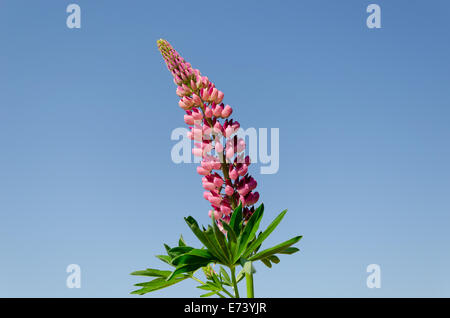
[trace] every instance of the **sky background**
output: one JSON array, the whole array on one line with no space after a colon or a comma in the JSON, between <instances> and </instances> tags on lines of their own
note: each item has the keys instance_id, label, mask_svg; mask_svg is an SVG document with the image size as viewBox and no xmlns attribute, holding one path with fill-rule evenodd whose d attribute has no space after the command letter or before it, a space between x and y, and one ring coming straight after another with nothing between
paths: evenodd
<instances>
[{"instance_id":1,"label":"sky background","mask_svg":"<svg viewBox=\"0 0 450 318\"><path fill-rule=\"evenodd\" d=\"M266 244L275 244L301 233L300 252L292 256L281 256L281 263L268 270L262 263L256 264L255 295L261 297L450 297L450 146L450 30L448 1L126 1L36 1L0 0L0 297L126 297L144 277L129 276L133 270L165 266L152 255L163 253L163 242L173 246L181 232L188 243L200 247L182 218L190 214L203 224L209 222L200 179L193 164L174 164L170 158L172 129L185 126L172 79L156 47L156 39L165 38L190 62L225 92L225 101L234 108L233 116L243 127L280 128L280 169L275 175L260 175L258 163L250 168L266 208L263 228L284 208L290 211ZM197 297L202 293L193 282L188 281L143 297ZM66 8L71 2L81 5L82 29L68 29ZM366 8L371 2L381 5L382 29L368 29ZM66 267L72 263L81 265L81 289L66 288ZM369 289L366 285L368 264L381 265L381 289Z\"/></svg>"}]
</instances>

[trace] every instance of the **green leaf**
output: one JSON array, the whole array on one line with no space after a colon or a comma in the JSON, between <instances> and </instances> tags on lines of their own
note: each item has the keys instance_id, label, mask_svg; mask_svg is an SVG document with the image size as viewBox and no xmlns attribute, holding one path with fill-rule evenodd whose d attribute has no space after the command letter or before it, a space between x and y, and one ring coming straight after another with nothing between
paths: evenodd
<instances>
[{"instance_id":1,"label":"green leaf","mask_svg":"<svg viewBox=\"0 0 450 318\"><path fill-rule=\"evenodd\" d=\"M171 271L165 271L154 269L149 268L145 270L136 271L131 273L131 275L141 276L160 277L167 278L171 273Z\"/></svg>"},{"instance_id":2,"label":"green leaf","mask_svg":"<svg viewBox=\"0 0 450 318\"><path fill-rule=\"evenodd\" d=\"M264 212L264 206L265 205L261 204L252 215L245 226L242 234L238 240L239 245L237 254L234 255L235 261L240 257L242 253L246 248L248 244L254 237L257 231Z\"/></svg>"},{"instance_id":3,"label":"green leaf","mask_svg":"<svg viewBox=\"0 0 450 318\"><path fill-rule=\"evenodd\" d=\"M232 285L232 282L230 277L226 271L223 267L220 267L220 273L223 280L223 281L229 285Z\"/></svg>"},{"instance_id":4,"label":"green leaf","mask_svg":"<svg viewBox=\"0 0 450 318\"><path fill-rule=\"evenodd\" d=\"M227 261L231 261L231 252L229 251L225 236L223 232L219 229L215 221L214 216L213 214L212 216L212 226L215 238L217 242Z\"/></svg>"},{"instance_id":5,"label":"green leaf","mask_svg":"<svg viewBox=\"0 0 450 318\"><path fill-rule=\"evenodd\" d=\"M254 253L258 252L259 248L260 250L261 245L259 245L255 248L254 248L252 253ZM262 232L261 231L259 232L257 237L255 237L255 241L261 234L262 236ZM251 243L253 243L252 241Z\"/></svg>"},{"instance_id":6,"label":"green leaf","mask_svg":"<svg viewBox=\"0 0 450 318\"><path fill-rule=\"evenodd\" d=\"M229 225L228 223L227 223L223 220L221 220L223 227L227 232L227 236L226 234L227 240L227 245L232 261L234 261L235 257L235 256L237 253L237 247L238 247L237 243L237 239L236 235L234 231Z\"/></svg>"},{"instance_id":7,"label":"green leaf","mask_svg":"<svg viewBox=\"0 0 450 318\"><path fill-rule=\"evenodd\" d=\"M301 251L297 248L293 247L289 247L284 250L277 253L280 254L289 254L287 255L293 254L299 251Z\"/></svg>"},{"instance_id":8,"label":"green leaf","mask_svg":"<svg viewBox=\"0 0 450 318\"><path fill-rule=\"evenodd\" d=\"M169 254L169 252L171 248L170 246L164 243L164 247L165 247L167 253Z\"/></svg>"},{"instance_id":9,"label":"green leaf","mask_svg":"<svg viewBox=\"0 0 450 318\"><path fill-rule=\"evenodd\" d=\"M180 247L175 247L170 249L168 252L169 256L171 256L173 262L173 258L175 258L180 255L187 253L193 249L193 247L185 246L178 246Z\"/></svg>"},{"instance_id":10,"label":"green leaf","mask_svg":"<svg viewBox=\"0 0 450 318\"><path fill-rule=\"evenodd\" d=\"M272 266L271 262L266 258L260 260L268 267L271 268Z\"/></svg>"},{"instance_id":11,"label":"green leaf","mask_svg":"<svg viewBox=\"0 0 450 318\"><path fill-rule=\"evenodd\" d=\"M204 290L216 291L220 291L221 289L221 288L216 286L216 285L210 283L206 283L203 285L197 286L197 288Z\"/></svg>"},{"instance_id":12,"label":"green leaf","mask_svg":"<svg viewBox=\"0 0 450 318\"><path fill-rule=\"evenodd\" d=\"M269 256L277 253L284 250L290 246L298 242L302 237L303 236L298 236L291 239L268 249L266 249L248 258L248 260L261 260Z\"/></svg>"},{"instance_id":13,"label":"green leaf","mask_svg":"<svg viewBox=\"0 0 450 318\"><path fill-rule=\"evenodd\" d=\"M236 243L237 241L236 233L234 231L230 225L223 220L221 220L221 222L224 228L227 232L227 237L229 242L233 242Z\"/></svg>"},{"instance_id":14,"label":"green leaf","mask_svg":"<svg viewBox=\"0 0 450 318\"><path fill-rule=\"evenodd\" d=\"M171 260L172 260L170 256L166 255L156 255L157 258L166 263L170 265L171 265Z\"/></svg>"},{"instance_id":15,"label":"green leaf","mask_svg":"<svg viewBox=\"0 0 450 318\"><path fill-rule=\"evenodd\" d=\"M219 278L215 272L213 270L212 275L213 283L220 289L222 289L222 284L220 280L219 279Z\"/></svg>"},{"instance_id":16,"label":"green leaf","mask_svg":"<svg viewBox=\"0 0 450 318\"><path fill-rule=\"evenodd\" d=\"M183 246L187 246L187 244L186 244L182 235L180 235L180 238L178 243L180 247Z\"/></svg>"},{"instance_id":17,"label":"green leaf","mask_svg":"<svg viewBox=\"0 0 450 318\"><path fill-rule=\"evenodd\" d=\"M242 256L247 257L259 247L262 243L273 231L278 225L281 221L287 212L287 210L284 210L277 216L267 228L266 230L261 233L262 234L258 236L256 240L252 242L248 248L247 248Z\"/></svg>"},{"instance_id":18,"label":"green leaf","mask_svg":"<svg viewBox=\"0 0 450 318\"><path fill-rule=\"evenodd\" d=\"M273 263L277 264L281 261L280 260L276 255L272 255L267 258Z\"/></svg>"},{"instance_id":19,"label":"green leaf","mask_svg":"<svg viewBox=\"0 0 450 318\"><path fill-rule=\"evenodd\" d=\"M201 230L200 229L197 222L196 221L193 217L189 216L190 217L185 218L185 220L188 225L196 236L203 244L216 258L220 260L221 258L220 254L216 247L210 242L205 233Z\"/></svg>"},{"instance_id":20,"label":"green leaf","mask_svg":"<svg viewBox=\"0 0 450 318\"><path fill-rule=\"evenodd\" d=\"M218 256L217 259L223 264L227 264L229 263L226 255L221 246L217 240L213 227L209 226L208 225L208 229L203 232L208 242ZM209 246L208 249L210 250Z\"/></svg>"},{"instance_id":21,"label":"green leaf","mask_svg":"<svg viewBox=\"0 0 450 318\"><path fill-rule=\"evenodd\" d=\"M233 229L237 236L239 234L241 229L239 227L242 221L242 216L243 218L242 211L242 203L240 203L238 207L233 211L229 224L232 229L233 227Z\"/></svg>"},{"instance_id":22,"label":"green leaf","mask_svg":"<svg viewBox=\"0 0 450 318\"><path fill-rule=\"evenodd\" d=\"M179 274L193 272L202 267L206 265L198 264L183 264L185 265L177 266L177 267L167 278L166 280L168 281Z\"/></svg>"},{"instance_id":23,"label":"green leaf","mask_svg":"<svg viewBox=\"0 0 450 318\"><path fill-rule=\"evenodd\" d=\"M213 292L208 293L200 295L200 297L204 298L202 297L208 297L212 296L216 294L217 293L213 291Z\"/></svg>"},{"instance_id":24,"label":"green leaf","mask_svg":"<svg viewBox=\"0 0 450 318\"><path fill-rule=\"evenodd\" d=\"M144 286L141 289L131 292L131 294L136 294L141 295L167 287L171 286L184 280L189 277L187 276L183 276L181 277L177 277L169 281L163 278L157 278L149 282L145 283L140 283L139 286Z\"/></svg>"},{"instance_id":25,"label":"green leaf","mask_svg":"<svg viewBox=\"0 0 450 318\"><path fill-rule=\"evenodd\" d=\"M207 265L208 263L216 261L216 258L207 250L198 249L194 249L185 254L180 255L172 260L172 264L177 266L185 264L203 264Z\"/></svg>"}]
</instances>

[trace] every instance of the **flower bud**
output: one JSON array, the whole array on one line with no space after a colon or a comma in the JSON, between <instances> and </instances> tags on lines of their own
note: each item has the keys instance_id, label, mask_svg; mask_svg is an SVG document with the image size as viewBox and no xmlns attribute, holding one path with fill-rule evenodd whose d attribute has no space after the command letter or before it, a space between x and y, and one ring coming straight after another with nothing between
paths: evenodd
<instances>
[{"instance_id":1,"label":"flower bud","mask_svg":"<svg viewBox=\"0 0 450 318\"><path fill-rule=\"evenodd\" d=\"M215 101L216 104L220 104L222 101L224 97L224 93L222 91L218 91L217 97Z\"/></svg>"},{"instance_id":2,"label":"flower bud","mask_svg":"<svg viewBox=\"0 0 450 318\"><path fill-rule=\"evenodd\" d=\"M234 191L233 187L232 187L228 185L225 187L225 191L226 195L230 196L233 195Z\"/></svg>"},{"instance_id":3,"label":"flower bud","mask_svg":"<svg viewBox=\"0 0 450 318\"><path fill-rule=\"evenodd\" d=\"M205 115L207 118L211 118L213 115L213 113L210 107L206 107L205 110Z\"/></svg>"}]
</instances>

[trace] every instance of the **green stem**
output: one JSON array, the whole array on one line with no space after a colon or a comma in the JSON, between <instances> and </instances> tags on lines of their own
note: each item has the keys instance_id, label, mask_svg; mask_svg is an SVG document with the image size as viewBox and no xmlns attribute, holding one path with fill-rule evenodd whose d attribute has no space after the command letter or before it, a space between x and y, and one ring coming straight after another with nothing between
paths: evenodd
<instances>
[{"instance_id":1,"label":"green stem","mask_svg":"<svg viewBox=\"0 0 450 318\"><path fill-rule=\"evenodd\" d=\"M253 275L252 273L250 274L246 273L245 275L246 279L247 293L247 298L254 298L254 288L253 279Z\"/></svg>"},{"instance_id":2,"label":"green stem","mask_svg":"<svg viewBox=\"0 0 450 318\"><path fill-rule=\"evenodd\" d=\"M240 298L238 289L236 279L235 270L234 266L231 266L230 268L231 272L233 288L235 292L235 296L236 298Z\"/></svg>"},{"instance_id":3,"label":"green stem","mask_svg":"<svg viewBox=\"0 0 450 318\"><path fill-rule=\"evenodd\" d=\"M224 288L223 287L223 291L229 296L231 297L229 298L235 298L229 291Z\"/></svg>"}]
</instances>

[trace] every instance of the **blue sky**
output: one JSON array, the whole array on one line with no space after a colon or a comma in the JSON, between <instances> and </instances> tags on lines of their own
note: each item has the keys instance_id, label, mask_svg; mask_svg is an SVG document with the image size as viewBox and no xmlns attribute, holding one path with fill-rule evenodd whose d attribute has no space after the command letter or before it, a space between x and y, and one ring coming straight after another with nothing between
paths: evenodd
<instances>
[{"instance_id":1,"label":"blue sky","mask_svg":"<svg viewBox=\"0 0 450 318\"><path fill-rule=\"evenodd\" d=\"M153 255L163 252L162 243L174 244L181 232L190 244L197 244L182 218L191 214L202 223L207 223L208 204L202 197L201 181L193 164L174 165L170 157L172 129L185 125L172 80L156 48L156 40L163 37L225 93L225 101L234 108L233 116L245 127L280 128L280 170L274 175L261 175L257 164L251 170L266 208L264 227L283 209L288 208L288 215L267 243L277 243L299 234L304 235L298 254L282 257L281 263L270 270L258 263L255 279L256 297L450 297L450 232L450 146L450 81L449 4L445 1L174 1L24 1L0 0L0 297L125 297L142 278L127 275L134 270L161 265ZM148 296L159 297L199 296L201 292L190 281ZM66 28L66 6L72 2L81 5L82 27L76 30ZM366 28L366 8L371 2L381 5L382 29ZM82 288L66 288L66 266L73 263L81 265ZM373 263L381 266L381 289L369 289L366 285L366 266Z\"/></svg>"}]
</instances>

